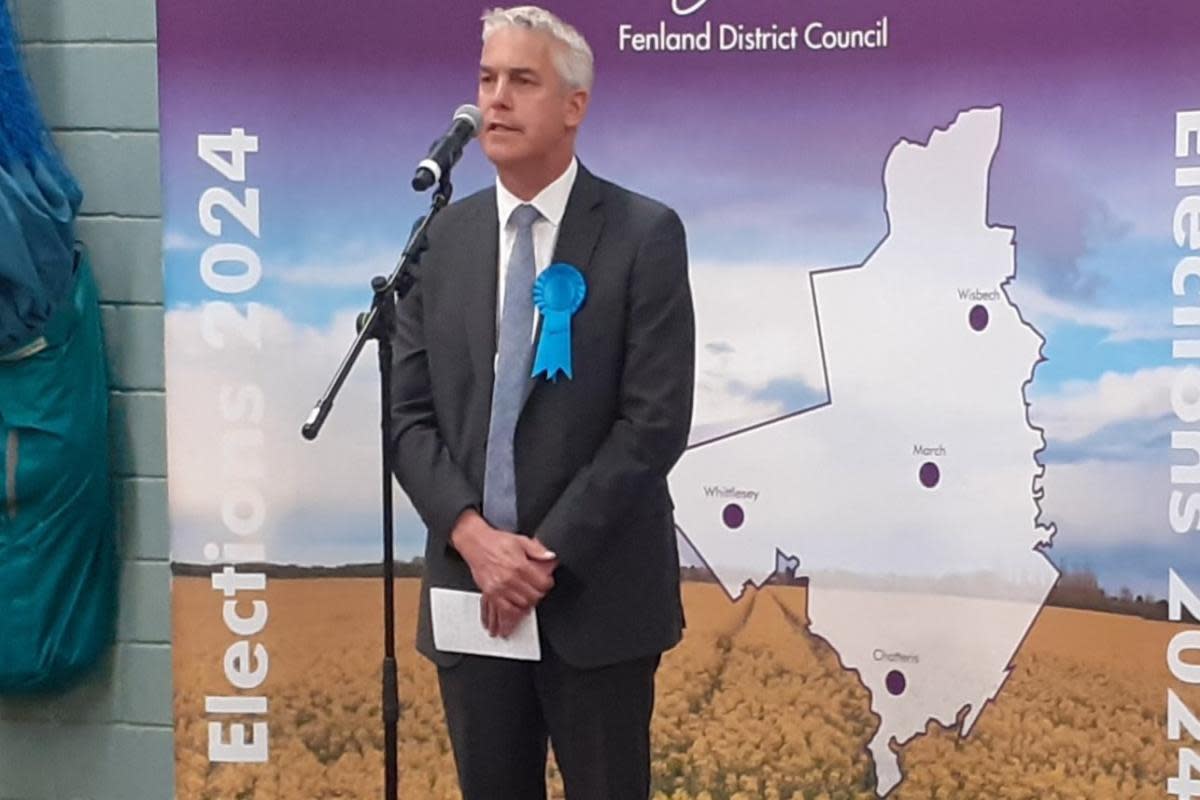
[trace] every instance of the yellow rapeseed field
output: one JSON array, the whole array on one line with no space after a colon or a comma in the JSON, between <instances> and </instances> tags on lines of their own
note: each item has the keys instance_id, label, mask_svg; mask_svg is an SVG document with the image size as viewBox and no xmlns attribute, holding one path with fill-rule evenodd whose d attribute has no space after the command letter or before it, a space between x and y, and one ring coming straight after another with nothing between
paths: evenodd
<instances>
[{"instance_id":1,"label":"yellow rapeseed field","mask_svg":"<svg viewBox=\"0 0 1200 800\"><path fill-rule=\"evenodd\" d=\"M732 604L716 585L689 583L683 587L688 628L683 642L663 658L653 727L655 800L843 800L875 797L871 760L865 748L876 724L867 693L826 643L806 633L806 590L798 587L769 587ZM1178 626L1107 614L1047 608L1015 658L1013 675L966 739L933 724L902 752L905 780L891 796L899 800L1076 800L1163 800L1168 776L1177 774L1176 751L1165 734L1166 687L1175 685L1166 669L1166 646ZM269 698L270 762L264 765L209 765L204 696L231 694L221 666L226 648L236 640L221 621L221 596L203 578L174 579L176 753L179 800L365 799L382 796L379 608L383 594L378 581L362 579L273 580L268 587L269 623L255 642L264 644L270 656L269 678L260 691ZM400 685L403 713L400 735L401 798L457 800L453 761L437 694L435 670L412 647L418 582L397 582ZM1200 710L1200 691L1179 690L1189 707ZM561 779L550 764L552 796L562 798Z\"/></svg>"}]
</instances>

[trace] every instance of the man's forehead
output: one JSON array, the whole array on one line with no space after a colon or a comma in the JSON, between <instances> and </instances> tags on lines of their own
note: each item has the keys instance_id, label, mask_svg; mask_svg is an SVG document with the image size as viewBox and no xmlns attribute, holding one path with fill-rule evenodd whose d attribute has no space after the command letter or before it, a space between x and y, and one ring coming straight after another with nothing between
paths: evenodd
<instances>
[{"instance_id":1,"label":"man's forehead","mask_svg":"<svg viewBox=\"0 0 1200 800\"><path fill-rule=\"evenodd\" d=\"M495 31L483 45L481 57L481 66L496 66L509 70L520 69L535 70L549 61L555 41L548 33L516 27L509 27Z\"/></svg>"}]
</instances>

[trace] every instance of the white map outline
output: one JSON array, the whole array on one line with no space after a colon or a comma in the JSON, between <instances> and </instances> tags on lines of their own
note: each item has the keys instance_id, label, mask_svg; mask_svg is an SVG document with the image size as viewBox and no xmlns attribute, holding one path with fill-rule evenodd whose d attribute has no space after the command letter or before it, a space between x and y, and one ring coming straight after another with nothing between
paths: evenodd
<instances>
[{"instance_id":1,"label":"white map outline","mask_svg":"<svg viewBox=\"0 0 1200 800\"><path fill-rule=\"evenodd\" d=\"M795 411L703 439L690 445L681 465L694 453L833 406L836 391L830 376L825 324L821 320L821 302L817 290L817 277L862 269L873 262L895 235L887 174L896 154L907 146L929 151L939 135L948 135L965 119L980 114L995 118L995 142L983 172L983 226L987 232L1008 232L1013 253L1011 270L998 284L1005 305L1014 312L1021 326L1037 338L1036 354L1018 386L1019 397L1024 409L1024 427L1035 433L1039 444L1028 455L1035 467L1028 491L1033 504L1032 531L1042 533L1029 550L1039 555L1053 575L1036 604L1036 610L1024 625L1003 664L999 683L978 702L963 704L948 721L944 714L930 713L919 730L912 730L906 738L890 737L867 747L875 763L878 793L885 797L903 782L903 746L924 733L930 721L947 729L959 728L961 737L969 736L971 727L989 703L993 702L1015 667L1013 660L1044 607L1045 597L1060 575L1045 553L1056 533L1053 524L1042 523L1040 482L1046 470L1036 457L1045 449L1044 431L1030 421L1026 394L1039 364L1044 363L1044 337L1022 316L1019 308L1009 295L1008 288L1017 275L1014 229L990 223L990 199L991 171L999 149L1002 107L963 109L947 127L934 129L925 145L902 139L893 147L885 161L883 185L887 215L887 231L861 264L811 270L809 280L825 393L824 401ZM872 697L871 713L878 722L877 733L886 723L883 712L875 707L879 692L864 676L863 669L848 662L841 645L817 630L813 574L809 576L809 624L806 632L829 644L843 670L853 672ZM706 553L708 546L686 530L690 525L678 523L677 530L717 578L731 600L738 601L748 584L758 587L766 583L775 571L769 571L759 580L744 580L735 592ZM798 574L804 574L804 552L787 553L782 546L774 547L775 563L790 562ZM893 755L894 765L881 764L882 746ZM673 494L678 480L678 469L672 474ZM677 517L685 513L686 500L677 513ZM849 592L842 600L850 601L854 592Z\"/></svg>"}]
</instances>

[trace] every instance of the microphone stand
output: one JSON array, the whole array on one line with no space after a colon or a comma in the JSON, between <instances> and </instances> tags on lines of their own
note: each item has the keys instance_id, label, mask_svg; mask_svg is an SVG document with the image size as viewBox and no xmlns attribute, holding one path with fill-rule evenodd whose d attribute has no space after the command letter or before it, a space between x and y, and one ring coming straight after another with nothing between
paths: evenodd
<instances>
[{"instance_id":1,"label":"microphone stand","mask_svg":"<svg viewBox=\"0 0 1200 800\"><path fill-rule=\"evenodd\" d=\"M373 295L371 311L359 315L357 336L324 393L311 412L301 431L306 440L314 440L320 432L338 394L368 339L377 341L380 379L382 466L383 577L384 585L384 658L382 668L382 705L384 730L385 800L397 800L399 775L397 750L400 707L395 646L393 475L393 456L391 438L391 370L392 352L391 333L394 329L398 298L403 299L416 280L409 270L427 247L426 233L432 220L449 202L453 191L448 168L439 181L429 212L415 223L409 240L391 276L386 279L378 275L371 280Z\"/></svg>"}]
</instances>

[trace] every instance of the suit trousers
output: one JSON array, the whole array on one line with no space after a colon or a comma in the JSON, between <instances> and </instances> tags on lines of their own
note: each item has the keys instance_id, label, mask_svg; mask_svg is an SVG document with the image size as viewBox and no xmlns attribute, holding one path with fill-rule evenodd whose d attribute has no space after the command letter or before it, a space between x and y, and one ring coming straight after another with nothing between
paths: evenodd
<instances>
[{"instance_id":1,"label":"suit trousers","mask_svg":"<svg viewBox=\"0 0 1200 800\"><path fill-rule=\"evenodd\" d=\"M578 669L563 662L542 638L542 661L529 662L468 655L452 667L438 667L439 682L463 800L545 800L547 743L551 744L564 781L567 800L647 800L650 793L650 751L649 728L655 697L654 679L661 656L657 655L593 669Z\"/></svg>"}]
</instances>

